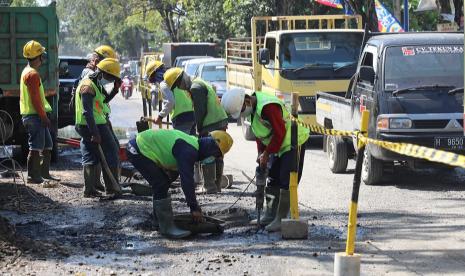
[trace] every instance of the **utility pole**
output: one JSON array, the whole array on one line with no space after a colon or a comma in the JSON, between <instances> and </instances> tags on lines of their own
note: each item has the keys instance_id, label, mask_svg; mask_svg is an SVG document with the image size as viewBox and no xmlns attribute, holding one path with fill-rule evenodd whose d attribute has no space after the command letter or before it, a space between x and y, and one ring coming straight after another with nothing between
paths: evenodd
<instances>
[{"instance_id":1,"label":"utility pole","mask_svg":"<svg viewBox=\"0 0 465 276\"><path fill-rule=\"evenodd\" d=\"M409 31L409 9L408 0L404 0L404 31L407 32Z\"/></svg>"},{"instance_id":2,"label":"utility pole","mask_svg":"<svg viewBox=\"0 0 465 276\"><path fill-rule=\"evenodd\" d=\"M400 20L402 16L401 9L401 0L393 0L394 4L394 14L398 21L399 20Z\"/></svg>"}]
</instances>

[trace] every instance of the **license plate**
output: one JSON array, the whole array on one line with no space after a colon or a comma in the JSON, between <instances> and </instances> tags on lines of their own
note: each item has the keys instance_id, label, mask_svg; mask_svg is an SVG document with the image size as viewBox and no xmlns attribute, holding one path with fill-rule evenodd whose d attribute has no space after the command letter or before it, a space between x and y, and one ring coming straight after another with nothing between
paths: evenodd
<instances>
[{"instance_id":1,"label":"license plate","mask_svg":"<svg viewBox=\"0 0 465 276\"><path fill-rule=\"evenodd\" d=\"M435 148L442 149L446 149L459 150L464 149L464 137L436 137L434 141L434 144Z\"/></svg>"}]
</instances>

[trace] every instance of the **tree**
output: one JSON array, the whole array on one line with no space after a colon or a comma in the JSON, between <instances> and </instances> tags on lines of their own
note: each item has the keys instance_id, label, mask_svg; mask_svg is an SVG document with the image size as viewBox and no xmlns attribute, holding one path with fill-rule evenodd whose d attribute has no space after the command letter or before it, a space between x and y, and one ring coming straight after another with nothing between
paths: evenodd
<instances>
[{"instance_id":1,"label":"tree","mask_svg":"<svg viewBox=\"0 0 465 276\"><path fill-rule=\"evenodd\" d=\"M363 24L365 26L371 31L377 32L378 30L378 20L376 14L375 5L374 0L344 0L347 5L349 5L354 12L361 15Z\"/></svg>"},{"instance_id":2,"label":"tree","mask_svg":"<svg viewBox=\"0 0 465 276\"><path fill-rule=\"evenodd\" d=\"M147 4L148 9L153 9L159 13L163 21L164 28L168 33L170 37L171 41L176 42L180 39L179 35L181 16L185 16L186 14L182 6L183 1L169 0L148 0Z\"/></svg>"},{"instance_id":3,"label":"tree","mask_svg":"<svg viewBox=\"0 0 465 276\"><path fill-rule=\"evenodd\" d=\"M38 4L36 0L12 0L10 4L10 6L15 7L33 7L38 6Z\"/></svg>"}]
</instances>

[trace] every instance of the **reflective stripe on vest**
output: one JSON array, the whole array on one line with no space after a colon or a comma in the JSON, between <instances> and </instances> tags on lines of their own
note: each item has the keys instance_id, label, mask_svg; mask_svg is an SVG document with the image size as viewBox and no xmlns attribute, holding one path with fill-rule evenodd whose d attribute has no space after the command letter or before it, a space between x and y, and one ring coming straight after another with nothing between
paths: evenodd
<instances>
[{"instance_id":1,"label":"reflective stripe on vest","mask_svg":"<svg viewBox=\"0 0 465 276\"><path fill-rule=\"evenodd\" d=\"M178 88L174 88L173 92L175 103L174 107L170 114L171 118L174 119L179 115L183 113L189 112L193 112L194 111L193 107L193 103L190 94L186 91Z\"/></svg>"},{"instance_id":2,"label":"reflective stripe on vest","mask_svg":"<svg viewBox=\"0 0 465 276\"><path fill-rule=\"evenodd\" d=\"M28 73L36 70L28 65L23 69L20 80L20 115L26 115L37 114L36 110L32 103L29 91L27 86L24 81L24 78ZM41 102L44 108L45 112L51 112L52 108L46 99L42 82L40 79L40 85L39 89Z\"/></svg>"},{"instance_id":3,"label":"reflective stripe on vest","mask_svg":"<svg viewBox=\"0 0 465 276\"><path fill-rule=\"evenodd\" d=\"M136 142L142 155L143 155L153 161L158 165L166 169L177 170L177 162L172 152L174 146L177 140L180 139L191 145L198 151L199 147L198 138L177 130L171 130L163 129L155 130L149 129L138 134L136 138Z\"/></svg>"},{"instance_id":4,"label":"reflective stripe on vest","mask_svg":"<svg viewBox=\"0 0 465 276\"><path fill-rule=\"evenodd\" d=\"M105 115L105 105L103 102L105 98L100 89L95 85L93 81L88 78L83 78L79 84L76 90L75 101L75 125L87 125L85 117L83 114L84 109L83 108L83 104L81 100L81 93L80 93L82 85L91 86L95 93L93 100L93 113L94 119L96 124L106 124L107 121Z\"/></svg>"},{"instance_id":5,"label":"reflective stripe on vest","mask_svg":"<svg viewBox=\"0 0 465 276\"><path fill-rule=\"evenodd\" d=\"M212 86L200 78L197 78L192 81L207 88L208 92L207 97L207 112L203 122L202 123L202 127L204 128L215 123L217 123L227 119L228 117L224 109L221 105L220 101L215 91Z\"/></svg>"},{"instance_id":6,"label":"reflective stripe on vest","mask_svg":"<svg viewBox=\"0 0 465 276\"><path fill-rule=\"evenodd\" d=\"M272 96L262 92L256 92L255 95L257 99L257 104L255 112L253 115L252 126L251 124L252 130L255 135L264 145L268 145L270 143L272 135L272 128L269 122L263 119L261 115L264 107L269 104L277 104L281 107L284 123L285 121L286 132L285 136L280 148L278 155L280 156L284 153L290 150L291 146L291 125L290 114L281 100L274 96ZM306 142L309 136L309 129L298 125L298 144L301 145Z\"/></svg>"}]
</instances>

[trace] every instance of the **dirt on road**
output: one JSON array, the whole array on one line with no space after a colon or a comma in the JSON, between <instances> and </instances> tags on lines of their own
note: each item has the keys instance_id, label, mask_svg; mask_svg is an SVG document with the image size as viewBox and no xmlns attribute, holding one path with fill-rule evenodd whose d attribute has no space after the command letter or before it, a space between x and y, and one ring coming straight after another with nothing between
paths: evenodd
<instances>
[{"instance_id":1,"label":"dirt on road","mask_svg":"<svg viewBox=\"0 0 465 276\"><path fill-rule=\"evenodd\" d=\"M3 217L0 223L0 262L2 274L23 275L169 275L177 274L188 275L224 274L257 275L283 275L285 266L276 269L271 267L277 263L289 261L287 257L310 258L326 258L329 266L334 250L343 248L344 224L336 227L316 225L310 221L310 235L314 238L310 248L307 241L282 241L279 234L269 234L248 223L255 215L254 208L253 184L244 192L249 183L238 169L226 168L226 173L233 174L234 182L233 187L215 195L205 195L200 186L197 195L204 212L220 218L226 221L224 234L201 234L179 241L166 239L160 236L152 222L152 206L151 197L126 194L121 199L110 201L82 198L83 183L78 150L68 150L61 152L60 161L53 169L53 173L62 179L61 184L54 188L45 188L40 185L24 185L20 178L2 178L0 186L0 213ZM174 209L178 212L189 212L180 187L173 187L171 191ZM317 216L310 216L309 210L302 207L303 215L307 215L313 220L318 221ZM316 262L314 268L317 272L321 263Z\"/></svg>"}]
</instances>

